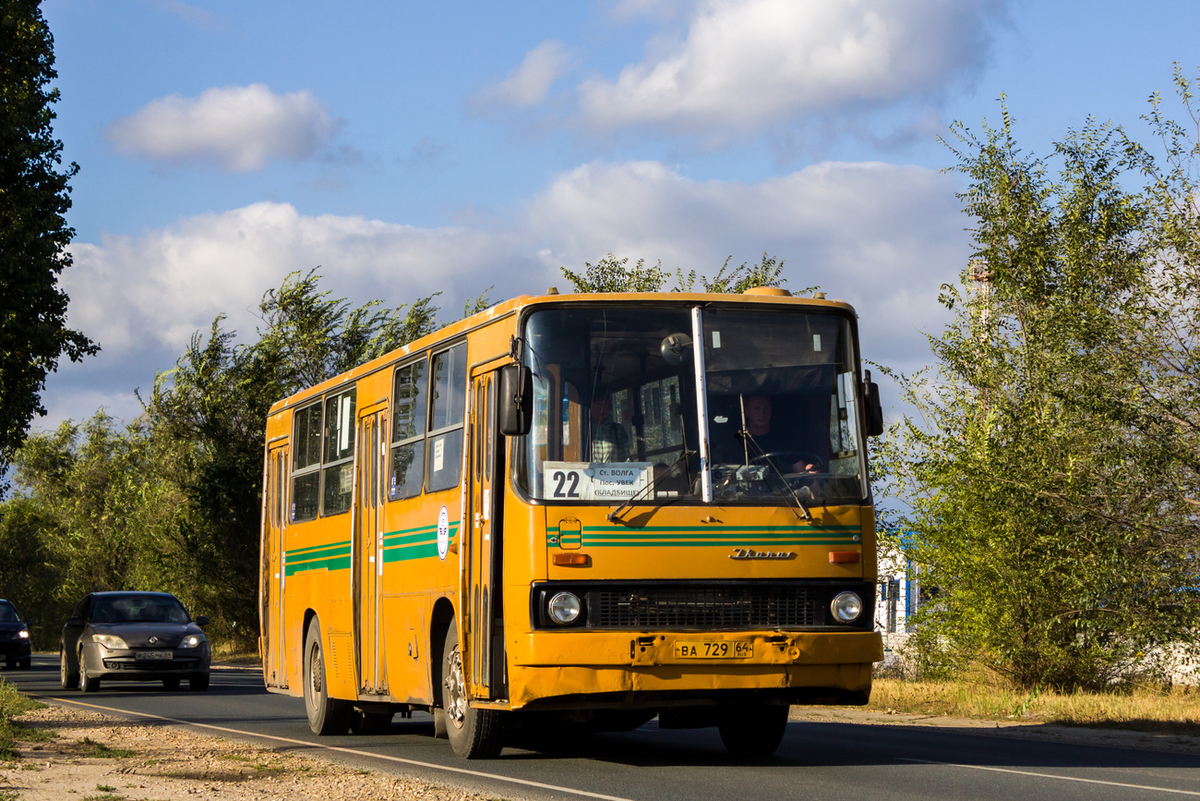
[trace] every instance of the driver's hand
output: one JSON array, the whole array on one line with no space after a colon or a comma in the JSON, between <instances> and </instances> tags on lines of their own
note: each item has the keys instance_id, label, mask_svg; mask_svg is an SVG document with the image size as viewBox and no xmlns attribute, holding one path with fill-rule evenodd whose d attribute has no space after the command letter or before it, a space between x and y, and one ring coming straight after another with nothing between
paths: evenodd
<instances>
[{"instance_id":1,"label":"driver's hand","mask_svg":"<svg viewBox=\"0 0 1200 801\"><path fill-rule=\"evenodd\" d=\"M815 473L819 472L819 465L806 460L802 460L792 464L792 473Z\"/></svg>"}]
</instances>

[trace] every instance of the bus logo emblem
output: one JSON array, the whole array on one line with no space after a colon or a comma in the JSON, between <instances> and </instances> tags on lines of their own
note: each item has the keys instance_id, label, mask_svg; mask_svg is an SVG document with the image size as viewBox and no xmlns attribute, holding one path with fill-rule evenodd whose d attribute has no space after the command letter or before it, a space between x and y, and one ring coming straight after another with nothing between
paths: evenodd
<instances>
[{"instance_id":1,"label":"bus logo emblem","mask_svg":"<svg viewBox=\"0 0 1200 801\"><path fill-rule=\"evenodd\" d=\"M443 561L445 560L449 549L449 522L447 508L443 505L440 510L438 519L437 534L437 546L439 558Z\"/></svg>"},{"instance_id":2,"label":"bus logo emblem","mask_svg":"<svg viewBox=\"0 0 1200 801\"><path fill-rule=\"evenodd\" d=\"M752 549L742 548L735 548L734 553L729 555L729 559L740 560L788 560L796 558L796 552L788 552L756 551Z\"/></svg>"}]
</instances>

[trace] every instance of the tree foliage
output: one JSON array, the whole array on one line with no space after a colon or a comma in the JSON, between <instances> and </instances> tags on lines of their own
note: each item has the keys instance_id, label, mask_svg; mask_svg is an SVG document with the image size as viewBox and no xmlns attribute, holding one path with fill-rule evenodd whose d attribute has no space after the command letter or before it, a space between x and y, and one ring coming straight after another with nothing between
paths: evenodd
<instances>
[{"instance_id":1,"label":"tree foliage","mask_svg":"<svg viewBox=\"0 0 1200 801\"><path fill-rule=\"evenodd\" d=\"M83 333L66 328L67 296L58 285L59 274L72 263L66 248L75 232L66 224L65 215L70 206L68 182L79 170L76 164L60 170L62 143L52 136L53 106L60 94L49 86L55 77L52 36L39 8L39 0L7 0L0 8L0 468L4 467L24 438L34 415L46 414L40 398L47 374L56 370L59 357L65 354L75 362L99 350Z\"/></svg>"},{"instance_id":2,"label":"tree foliage","mask_svg":"<svg viewBox=\"0 0 1200 801\"><path fill-rule=\"evenodd\" d=\"M631 268L628 264L629 258L617 258L610 253L595 264L585 263L585 269L581 275L564 267L560 268L563 274L573 285L575 292L582 293L639 292L659 292L670 274L662 269L660 261L652 266L646 266L644 259L639 259Z\"/></svg>"},{"instance_id":3,"label":"tree foliage","mask_svg":"<svg viewBox=\"0 0 1200 801\"><path fill-rule=\"evenodd\" d=\"M1190 184L1155 180L1138 193L1138 176L1154 174L1154 159L1119 128L1090 120L1056 145L1052 161L1024 155L1016 144L1014 122L1005 107L1000 128L984 127L981 137L956 124L953 151L969 188L960 196L973 223L974 259L940 297L954 317L944 332L929 339L937 369L900 379L907 401L917 410L892 431L881 455L885 492L908 506L895 523L915 537L910 555L923 567L922 584L937 591L920 615L916 645L925 668L951 670L979 660L1024 686L1103 687L1148 667L1145 655L1161 643L1188 643L1200 616L1195 551L1197 539L1195 450L1177 446L1185 420L1196 420L1196 375L1182 368L1196 339L1196 304L1183 291L1195 277L1195 221ZM1167 317L1178 323L1172 332L1163 327Z\"/></svg>"},{"instance_id":4,"label":"tree foliage","mask_svg":"<svg viewBox=\"0 0 1200 801\"><path fill-rule=\"evenodd\" d=\"M561 272L572 283L575 293L604 292L661 292L671 275L661 268L661 260L653 266L647 266L641 258L630 268L627 257L618 259L611 252L594 265L585 262L585 271L581 274L561 266ZM745 262L731 269L732 256L728 257L715 276L709 278L692 269L686 276L678 268L675 273L675 282L670 292L695 292L698 280L702 292L738 294L757 286L779 286L788 280L782 276L784 262L764 252L761 262L755 265ZM820 288L813 286L802 290L801 294L808 294Z\"/></svg>"},{"instance_id":5,"label":"tree foliage","mask_svg":"<svg viewBox=\"0 0 1200 801\"><path fill-rule=\"evenodd\" d=\"M378 300L356 307L320 288L320 275L294 273L263 296L257 340L240 345L218 315L206 337L196 334L174 368L159 375L140 418L124 427L101 412L82 425L66 422L56 432L31 436L18 452L15 462L18 497L0 506L0 571L11 565L27 571L29 581L6 590L21 609L39 609L47 620L61 620L85 592L108 589L155 589L175 592L193 609L211 616L214 634L252 647L257 634L257 575L264 433L271 403L432 332L437 312L431 295L404 306L385 310ZM42 647L52 647L52 631L35 632Z\"/></svg>"}]
</instances>

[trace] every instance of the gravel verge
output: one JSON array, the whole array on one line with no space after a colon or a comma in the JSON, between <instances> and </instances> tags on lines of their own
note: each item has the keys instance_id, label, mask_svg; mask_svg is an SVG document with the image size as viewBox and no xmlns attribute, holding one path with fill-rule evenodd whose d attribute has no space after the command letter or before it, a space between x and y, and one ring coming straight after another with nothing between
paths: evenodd
<instances>
[{"instance_id":1,"label":"gravel verge","mask_svg":"<svg viewBox=\"0 0 1200 801\"><path fill-rule=\"evenodd\" d=\"M363 801L381 799L419 799L423 801L489 801L486 796L405 777L357 769L310 757L289 754L232 740L193 733L170 725L144 725L93 712L58 706L49 706L20 715L13 720L27 727L54 731L57 735L43 742L17 742L18 760L0 764L0 801L177 801L199 799L225 799L232 801L319 799L323 801Z\"/></svg>"}]
</instances>

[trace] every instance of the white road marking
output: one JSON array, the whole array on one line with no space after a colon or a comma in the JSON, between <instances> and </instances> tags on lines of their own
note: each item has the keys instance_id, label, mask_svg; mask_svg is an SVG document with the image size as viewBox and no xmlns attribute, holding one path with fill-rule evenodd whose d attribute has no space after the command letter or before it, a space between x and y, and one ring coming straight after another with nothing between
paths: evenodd
<instances>
[{"instance_id":1,"label":"white road marking","mask_svg":"<svg viewBox=\"0 0 1200 801\"><path fill-rule=\"evenodd\" d=\"M1052 774L1006 768L906 758L898 758L899 761L944 766L1029 776L1073 782L1169 793L1193 796L1200 796L1200 791L1192 791L1154 786L1142 785Z\"/></svg>"},{"instance_id":2,"label":"white road marking","mask_svg":"<svg viewBox=\"0 0 1200 801\"><path fill-rule=\"evenodd\" d=\"M45 700L56 701L65 704L118 713L124 715L136 715L141 717L228 733L298 745L374 759L378 759L443 771L490 779L605 801L633 801L630 799L501 775L363 751L344 747L328 746L320 743L246 731L231 728L176 719L152 714L102 706L69 699L50 696L39 696Z\"/></svg>"}]
</instances>

